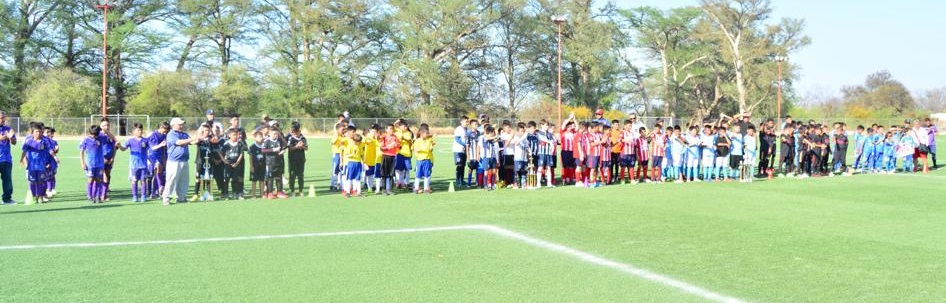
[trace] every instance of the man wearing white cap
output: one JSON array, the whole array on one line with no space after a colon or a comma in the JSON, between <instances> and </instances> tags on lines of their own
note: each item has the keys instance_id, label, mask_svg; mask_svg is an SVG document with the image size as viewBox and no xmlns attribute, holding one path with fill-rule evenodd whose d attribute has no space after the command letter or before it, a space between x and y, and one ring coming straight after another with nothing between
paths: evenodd
<instances>
[{"instance_id":1,"label":"man wearing white cap","mask_svg":"<svg viewBox=\"0 0 946 303\"><path fill-rule=\"evenodd\" d=\"M168 157L166 167L166 180L164 190L162 194L164 205L169 205L171 196L175 196L178 203L186 202L189 179L189 145L197 143L201 138L190 138L188 134L183 131L183 125L185 121L179 118L172 118L170 124L172 129L167 135L167 141L168 145L167 149Z\"/></svg>"}]
</instances>

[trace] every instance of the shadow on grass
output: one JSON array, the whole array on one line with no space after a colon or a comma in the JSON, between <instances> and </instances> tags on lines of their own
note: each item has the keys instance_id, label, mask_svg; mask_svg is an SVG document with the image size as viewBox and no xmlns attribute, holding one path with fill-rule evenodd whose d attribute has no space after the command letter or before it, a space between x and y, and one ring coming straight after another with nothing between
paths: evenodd
<instances>
[{"instance_id":1,"label":"shadow on grass","mask_svg":"<svg viewBox=\"0 0 946 303\"><path fill-rule=\"evenodd\" d=\"M0 215L11 215L18 214L37 213L54 212L63 211L86 210L93 210L127 206L146 205L144 204L107 204L88 204L77 207L59 208L49 208L37 209L21 210L5 212L0 212ZM35 207L36 205L25 206L23 205L11 206L14 207ZM46 204L47 207L50 204Z\"/></svg>"}]
</instances>

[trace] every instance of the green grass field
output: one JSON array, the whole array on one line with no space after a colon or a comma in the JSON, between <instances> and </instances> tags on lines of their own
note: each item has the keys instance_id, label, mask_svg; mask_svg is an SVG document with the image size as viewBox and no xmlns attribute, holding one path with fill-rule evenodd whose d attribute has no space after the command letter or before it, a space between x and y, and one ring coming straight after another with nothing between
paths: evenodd
<instances>
[{"instance_id":1,"label":"green grass field","mask_svg":"<svg viewBox=\"0 0 946 303\"><path fill-rule=\"evenodd\" d=\"M419 196L405 193L390 197L345 198L327 191L328 140L312 140L306 179L320 189L316 198L206 202L162 206L159 200L137 205L128 201L127 154L120 154L114 177L112 202L94 206L84 201L84 178L80 173L75 141L62 141L59 196L47 205L0 206L0 302L704 302L712 299L663 283L501 235L477 230L335 235L162 244L10 249L14 245L29 245L197 239L399 229L488 224L662 275L718 294L750 302L934 302L946 299L946 202L946 170L924 175L878 175L739 183L622 185L591 190L568 187L533 191L445 191L453 172L448 140L441 140L435 167L435 194ZM27 189L22 167L15 166L16 199L21 200Z\"/></svg>"}]
</instances>

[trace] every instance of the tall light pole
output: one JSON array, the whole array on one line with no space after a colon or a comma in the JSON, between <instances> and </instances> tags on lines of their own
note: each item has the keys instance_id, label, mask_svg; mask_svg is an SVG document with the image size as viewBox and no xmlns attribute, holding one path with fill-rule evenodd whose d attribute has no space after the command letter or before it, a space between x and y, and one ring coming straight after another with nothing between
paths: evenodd
<instances>
[{"instance_id":1,"label":"tall light pole","mask_svg":"<svg viewBox=\"0 0 946 303\"><path fill-rule=\"evenodd\" d=\"M566 18L563 16L552 16L551 21L555 23L558 27L557 60L557 88L558 116L558 121L557 123L558 127L562 127L562 57L562 29L563 25L566 21Z\"/></svg>"},{"instance_id":2,"label":"tall light pole","mask_svg":"<svg viewBox=\"0 0 946 303\"><path fill-rule=\"evenodd\" d=\"M101 112L102 118L107 116L107 64L108 59L107 48L108 20L108 10L111 6L109 5L108 0L100 0L101 5L96 5L95 7L103 11L103 59L102 81Z\"/></svg>"},{"instance_id":3,"label":"tall light pole","mask_svg":"<svg viewBox=\"0 0 946 303\"><path fill-rule=\"evenodd\" d=\"M787 61L788 57L781 55L777 55L772 58L777 62L778 68L778 81L777 104L777 126L781 131L781 121L782 117L781 113L782 103L782 63Z\"/></svg>"}]
</instances>

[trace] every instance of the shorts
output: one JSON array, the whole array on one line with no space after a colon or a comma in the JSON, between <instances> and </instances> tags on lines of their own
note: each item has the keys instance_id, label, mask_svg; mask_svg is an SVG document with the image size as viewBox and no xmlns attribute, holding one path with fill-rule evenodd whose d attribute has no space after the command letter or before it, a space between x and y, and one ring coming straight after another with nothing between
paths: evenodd
<instances>
[{"instance_id":1,"label":"shorts","mask_svg":"<svg viewBox=\"0 0 946 303\"><path fill-rule=\"evenodd\" d=\"M110 157L112 158L105 158L103 170L105 171L109 171L110 172L113 168L114 156Z\"/></svg>"},{"instance_id":2,"label":"shorts","mask_svg":"<svg viewBox=\"0 0 946 303\"><path fill-rule=\"evenodd\" d=\"M664 157L660 156L653 156L651 161L652 167L657 168L661 168L662 164L664 161Z\"/></svg>"},{"instance_id":3,"label":"shorts","mask_svg":"<svg viewBox=\"0 0 946 303\"><path fill-rule=\"evenodd\" d=\"M152 175L156 173L159 167L163 168L167 165L161 159L153 158L149 158L147 162L147 168Z\"/></svg>"},{"instance_id":4,"label":"shorts","mask_svg":"<svg viewBox=\"0 0 946 303\"><path fill-rule=\"evenodd\" d=\"M389 178L394 176L395 164L396 156L383 155L382 160L380 166L380 173L381 177L385 178Z\"/></svg>"},{"instance_id":5,"label":"shorts","mask_svg":"<svg viewBox=\"0 0 946 303\"><path fill-rule=\"evenodd\" d=\"M345 167L345 171L344 175L346 176L346 180L361 180L362 174L364 171L364 164L360 162L349 162Z\"/></svg>"},{"instance_id":6,"label":"shorts","mask_svg":"<svg viewBox=\"0 0 946 303\"><path fill-rule=\"evenodd\" d=\"M610 170L611 166L611 161L601 161L601 168L603 169Z\"/></svg>"},{"instance_id":7,"label":"shorts","mask_svg":"<svg viewBox=\"0 0 946 303\"><path fill-rule=\"evenodd\" d=\"M430 160L422 160L418 162L416 172L416 178L430 178L432 174L432 170L433 164Z\"/></svg>"},{"instance_id":8,"label":"shorts","mask_svg":"<svg viewBox=\"0 0 946 303\"><path fill-rule=\"evenodd\" d=\"M138 181L147 179L151 177L151 175L150 171L146 168L140 168L138 169L129 169L129 181Z\"/></svg>"},{"instance_id":9,"label":"shorts","mask_svg":"<svg viewBox=\"0 0 946 303\"><path fill-rule=\"evenodd\" d=\"M648 166L648 160L640 160L638 161L639 167L640 167L646 171L646 169Z\"/></svg>"},{"instance_id":10,"label":"shorts","mask_svg":"<svg viewBox=\"0 0 946 303\"><path fill-rule=\"evenodd\" d=\"M467 167L472 171L473 171L477 170L480 166L480 161L470 159L467 163Z\"/></svg>"},{"instance_id":11,"label":"shorts","mask_svg":"<svg viewBox=\"0 0 946 303\"><path fill-rule=\"evenodd\" d=\"M380 167L379 163L374 165L369 165L365 173L366 176L378 177L380 174Z\"/></svg>"},{"instance_id":12,"label":"shorts","mask_svg":"<svg viewBox=\"0 0 946 303\"><path fill-rule=\"evenodd\" d=\"M754 165L754 164L756 161L756 155L754 152L750 152L743 156L744 157L743 162L749 165Z\"/></svg>"},{"instance_id":13,"label":"shorts","mask_svg":"<svg viewBox=\"0 0 946 303\"><path fill-rule=\"evenodd\" d=\"M528 162L526 161L515 161L514 168L516 172L521 173L525 173L528 167Z\"/></svg>"},{"instance_id":14,"label":"shorts","mask_svg":"<svg viewBox=\"0 0 946 303\"><path fill-rule=\"evenodd\" d=\"M495 158L487 157L480 159L479 169L480 168L484 170L492 169L496 169L498 167L497 162Z\"/></svg>"},{"instance_id":15,"label":"shorts","mask_svg":"<svg viewBox=\"0 0 946 303\"><path fill-rule=\"evenodd\" d=\"M686 162L686 166L689 167L695 167L699 166L700 162L700 159L697 157L687 157Z\"/></svg>"},{"instance_id":16,"label":"shorts","mask_svg":"<svg viewBox=\"0 0 946 303\"><path fill-rule=\"evenodd\" d=\"M715 163L715 158L716 160L715 154L712 154L708 155L704 155L701 160L701 165L705 167L713 167Z\"/></svg>"},{"instance_id":17,"label":"shorts","mask_svg":"<svg viewBox=\"0 0 946 303\"><path fill-rule=\"evenodd\" d=\"M730 168L735 169L736 169L742 164L744 157L741 155L731 155L730 158L729 164Z\"/></svg>"},{"instance_id":18,"label":"shorts","mask_svg":"<svg viewBox=\"0 0 946 303\"><path fill-rule=\"evenodd\" d=\"M719 156L715 158L715 167L719 168L726 167L730 159L726 156Z\"/></svg>"},{"instance_id":19,"label":"shorts","mask_svg":"<svg viewBox=\"0 0 946 303\"><path fill-rule=\"evenodd\" d=\"M27 180L30 182L43 182L47 181L47 177L46 172L45 170L41 170L37 171L28 171L27 174Z\"/></svg>"},{"instance_id":20,"label":"shorts","mask_svg":"<svg viewBox=\"0 0 946 303\"><path fill-rule=\"evenodd\" d=\"M453 153L454 157L454 161L455 165L463 165L466 161L467 158L466 153L459 153L455 152Z\"/></svg>"},{"instance_id":21,"label":"shorts","mask_svg":"<svg viewBox=\"0 0 946 303\"><path fill-rule=\"evenodd\" d=\"M562 151L561 154L561 160L565 168L574 168L578 166L575 158L574 155L573 151Z\"/></svg>"},{"instance_id":22,"label":"shorts","mask_svg":"<svg viewBox=\"0 0 946 303\"><path fill-rule=\"evenodd\" d=\"M554 155L538 155L537 157L537 161L536 166L539 167L550 167L553 165L554 159Z\"/></svg>"},{"instance_id":23,"label":"shorts","mask_svg":"<svg viewBox=\"0 0 946 303\"><path fill-rule=\"evenodd\" d=\"M636 155L630 154L629 155L625 155L621 156L620 161L620 166L625 168L630 167L634 167L637 161L636 160Z\"/></svg>"},{"instance_id":24,"label":"shorts","mask_svg":"<svg viewBox=\"0 0 946 303\"><path fill-rule=\"evenodd\" d=\"M585 162L586 167L593 168L591 169L596 169L599 167L600 161L600 157L598 156L588 156Z\"/></svg>"},{"instance_id":25,"label":"shorts","mask_svg":"<svg viewBox=\"0 0 946 303\"><path fill-rule=\"evenodd\" d=\"M51 167L46 170L47 177L49 180L53 180L58 173L58 167Z\"/></svg>"},{"instance_id":26,"label":"shorts","mask_svg":"<svg viewBox=\"0 0 946 303\"><path fill-rule=\"evenodd\" d=\"M102 167L98 167L96 168L88 168L85 170L85 174L87 178L100 179L103 175L103 169Z\"/></svg>"},{"instance_id":27,"label":"shorts","mask_svg":"<svg viewBox=\"0 0 946 303\"><path fill-rule=\"evenodd\" d=\"M251 164L253 167L253 171L250 175L250 180L251 182L260 181L264 181L265 179L265 165L260 163L255 162Z\"/></svg>"},{"instance_id":28,"label":"shorts","mask_svg":"<svg viewBox=\"0 0 946 303\"><path fill-rule=\"evenodd\" d=\"M395 170L406 171L408 171L412 169L411 161L411 157L406 157L399 154L395 157Z\"/></svg>"}]
</instances>

